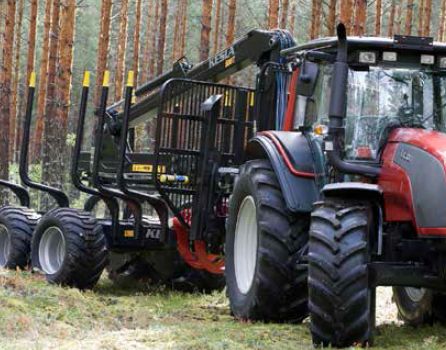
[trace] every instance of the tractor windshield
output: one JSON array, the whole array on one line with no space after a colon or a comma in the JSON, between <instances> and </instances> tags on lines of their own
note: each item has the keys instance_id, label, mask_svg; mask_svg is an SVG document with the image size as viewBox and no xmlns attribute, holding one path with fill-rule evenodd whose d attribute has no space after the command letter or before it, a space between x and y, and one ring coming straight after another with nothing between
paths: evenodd
<instances>
[{"instance_id":1,"label":"tractor windshield","mask_svg":"<svg viewBox=\"0 0 446 350\"><path fill-rule=\"evenodd\" d=\"M371 67L368 71L360 71L350 70L349 75L347 98L345 150L345 158L352 160L371 160L376 159L389 131L395 127L406 127L431 129L445 131L446 101L446 76L442 76L437 72L418 69ZM331 67L326 66L320 77L320 91L326 100L330 84ZM328 103L319 103L318 115L320 122L328 116L328 110L321 111L322 106L328 106Z\"/></svg>"}]
</instances>

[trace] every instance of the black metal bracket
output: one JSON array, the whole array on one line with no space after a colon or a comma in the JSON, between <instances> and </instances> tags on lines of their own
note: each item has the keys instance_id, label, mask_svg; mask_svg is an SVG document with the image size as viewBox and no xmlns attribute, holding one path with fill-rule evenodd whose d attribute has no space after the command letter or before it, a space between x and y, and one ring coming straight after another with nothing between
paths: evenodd
<instances>
[{"instance_id":1,"label":"black metal bracket","mask_svg":"<svg viewBox=\"0 0 446 350\"><path fill-rule=\"evenodd\" d=\"M72 157L71 176L72 184L80 191L99 198L105 202L112 218L112 230L116 233L118 229L117 224L119 220L119 205L116 199L110 196L103 195L102 193L93 188L87 186L82 183L79 172L80 157L85 126L85 122L89 91L89 72L85 72L84 81L79 112L79 117L74 148ZM93 208L88 208L87 203L84 209L91 209ZM87 202L91 204L91 201Z\"/></svg>"},{"instance_id":2,"label":"black metal bracket","mask_svg":"<svg viewBox=\"0 0 446 350\"><path fill-rule=\"evenodd\" d=\"M20 202L21 206L29 207L30 205L30 198L28 190L24 187L18 184L13 183L5 180L0 179L0 186L7 188L13 192L18 198Z\"/></svg>"},{"instance_id":3,"label":"black metal bracket","mask_svg":"<svg viewBox=\"0 0 446 350\"><path fill-rule=\"evenodd\" d=\"M26 112L23 129L22 140L23 147L21 149L19 167L19 172L22 182L29 187L35 189L45 192L55 199L55 200L60 207L69 207L69 197L61 190L56 188L32 181L29 176L28 169L28 159L30 139L31 125L33 107L34 101L35 87L33 82L29 84L26 108Z\"/></svg>"}]
</instances>

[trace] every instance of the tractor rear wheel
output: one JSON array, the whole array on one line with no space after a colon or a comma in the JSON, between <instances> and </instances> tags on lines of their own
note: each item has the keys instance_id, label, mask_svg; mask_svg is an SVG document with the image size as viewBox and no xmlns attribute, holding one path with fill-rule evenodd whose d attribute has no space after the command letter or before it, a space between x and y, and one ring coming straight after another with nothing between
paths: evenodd
<instances>
[{"instance_id":1,"label":"tractor rear wheel","mask_svg":"<svg viewBox=\"0 0 446 350\"><path fill-rule=\"evenodd\" d=\"M346 347L356 344L366 345L371 343L374 324L375 289L370 288L368 280L368 265L369 259L368 240L372 218L372 209L366 204L329 200L315 205L312 215L308 255L309 265L308 273L309 295L309 305L311 320L311 330L314 344L323 346Z\"/></svg>"},{"instance_id":2,"label":"tractor rear wheel","mask_svg":"<svg viewBox=\"0 0 446 350\"><path fill-rule=\"evenodd\" d=\"M403 287L397 287L393 287L393 299L397 306L398 312L398 317L407 324L413 326L420 326L424 324L431 324L437 322L446 323L446 295L425 288Z\"/></svg>"},{"instance_id":3,"label":"tractor rear wheel","mask_svg":"<svg viewBox=\"0 0 446 350\"><path fill-rule=\"evenodd\" d=\"M85 289L93 288L99 279L108 261L105 237L101 226L97 224L96 219L86 212L80 210L67 208L59 208L50 211L43 216L34 233L31 246L32 252L32 265L44 273L48 281L52 283Z\"/></svg>"},{"instance_id":4,"label":"tractor rear wheel","mask_svg":"<svg viewBox=\"0 0 446 350\"><path fill-rule=\"evenodd\" d=\"M28 264L30 259L30 250L32 233L40 217L35 211L25 207L18 207L6 206L1 208L0 209L0 267L12 269L20 268L21 269L25 268Z\"/></svg>"},{"instance_id":5,"label":"tractor rear wheel","mask_svg":"<svg viewBox=\"0 0 446 350\"><path fill-rule=\"evenodd\" d=\"M225 269L227 288L231 309L235 317L242 319L273 321L286 321L299 322L308 316L307 299L307 266L303 259L306 252L308 238L309 216L303 215L294 215L288 212L282 192L276 176L268 160L252 160L242 166L230 200L225 249Z\"/></svg>"}]
</instances>

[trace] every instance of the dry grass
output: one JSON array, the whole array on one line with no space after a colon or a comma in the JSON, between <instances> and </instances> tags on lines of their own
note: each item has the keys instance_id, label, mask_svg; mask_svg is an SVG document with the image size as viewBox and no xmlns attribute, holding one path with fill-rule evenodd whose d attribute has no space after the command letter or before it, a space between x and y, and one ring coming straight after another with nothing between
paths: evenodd
<instances>
[{"instance_id":1,"label":"dry grass","mask_svg":"<svg viewBox=\"0 0 446 350\"><path fill-rule=\"evenodd\" d=\"M208 295L195 295L172 292L141 285L131 289L117 288L104 278L93 292L87 292L47 285L41 277L24 272L12 272L0 271L0 349L282 349L312 349L307 321L302 325L286 325L237 322L230 316L226 299L223 293ZM378 322L377 349L446 349L446 328L438 326L415 329L402 326L396 319L396 310L391 301L391 292L384 288L379 291L377 316Z\"/></svg>"}]
</instances>

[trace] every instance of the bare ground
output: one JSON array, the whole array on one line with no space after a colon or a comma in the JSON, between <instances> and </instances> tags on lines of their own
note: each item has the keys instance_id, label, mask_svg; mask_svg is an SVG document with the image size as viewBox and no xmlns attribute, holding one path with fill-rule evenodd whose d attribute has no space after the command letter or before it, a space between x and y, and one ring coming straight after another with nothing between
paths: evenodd
<instances>
[{"instance_id":1,"label":"bare ground","mask_svg":"<svg viewBox=\"0 0 446 350\"><path fill-rule=\"evenodd\" d=\"M240 323L231 317L224 293L209 295L197 295L178 293L147 286L143 284L132 288L118 288L105 278L100 283L94 291L82 292L72 289L49 285L39 276L23 272L0 271L0 349L282 349L312 349L307 319L302 325L253 323ZM446 329L439 325L422 327L417 329L404 326L397 319L396 309L391 299L391 289L381 287L378 292L376 349L446 349Z\"/></svg>"}]
</instances>

